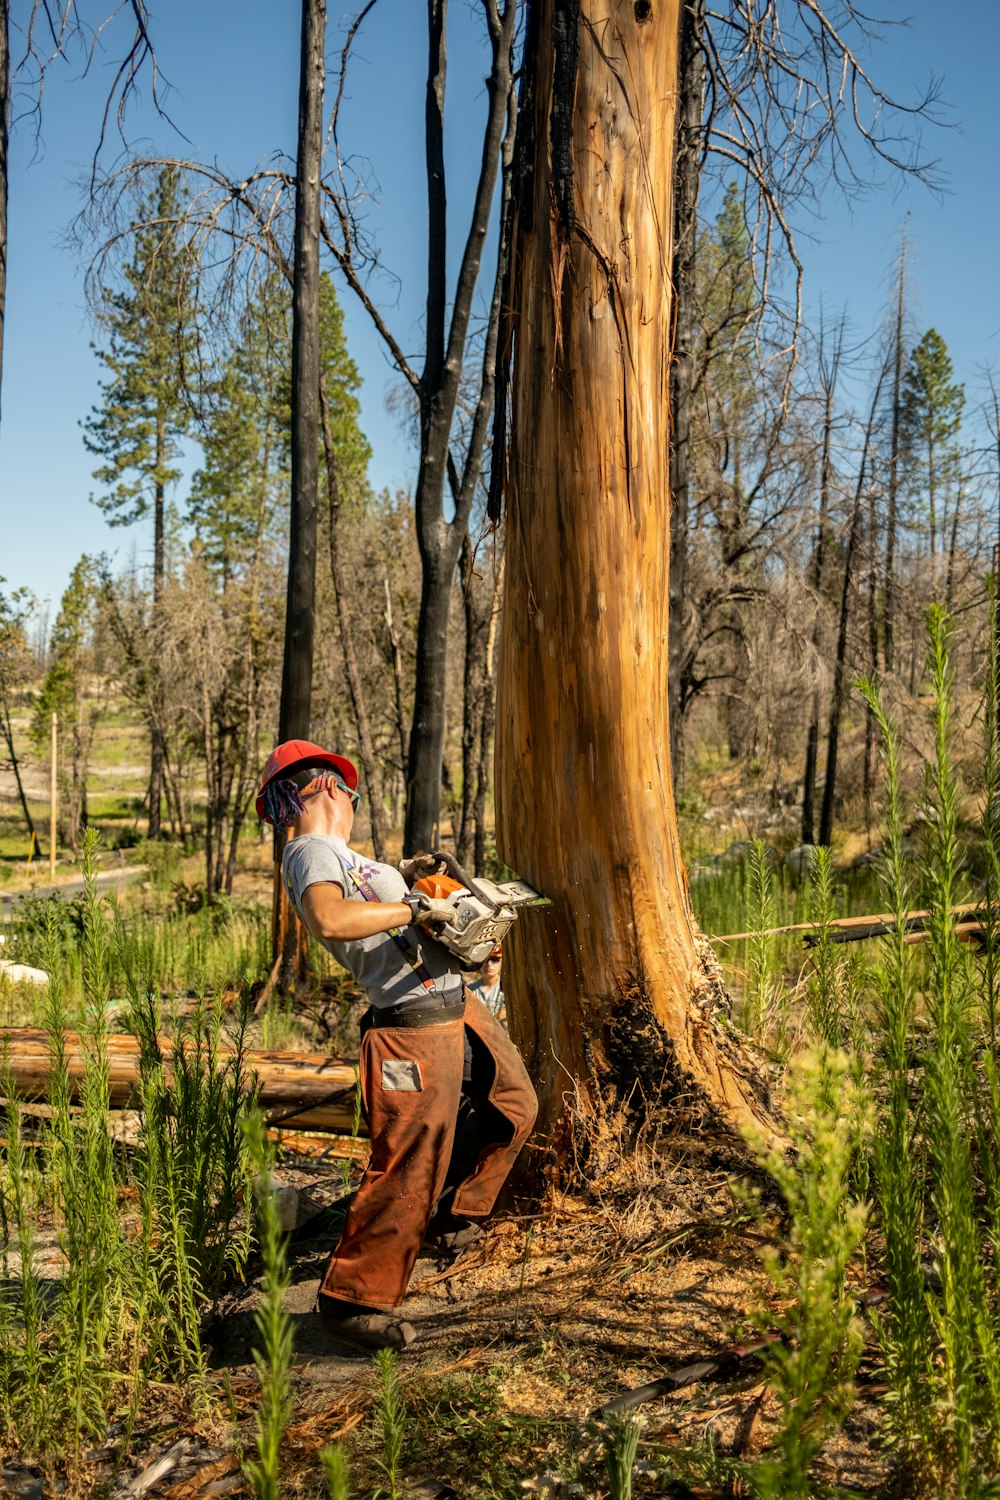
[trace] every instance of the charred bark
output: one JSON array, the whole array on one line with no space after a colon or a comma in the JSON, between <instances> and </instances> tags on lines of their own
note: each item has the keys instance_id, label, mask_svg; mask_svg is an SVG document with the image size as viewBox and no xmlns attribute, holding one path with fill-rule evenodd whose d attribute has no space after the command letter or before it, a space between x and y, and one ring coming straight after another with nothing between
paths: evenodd
<instances>
[{"instance_id":1,"label":"charred bark","mask_svg":"<svg viewBox=\"0 0 1000 1500\"><path fill-rule=\"evenodd\" d=\"M492 656L493 631L497 605L497 577L492 563L487 578L477 574L474 549L467 533L460 558L465 624L465 653L463 679L462 786L461 819L456 845L458 861L482 874L485 840L485 807L489 781L489 746L491 737L494 699Z\"/></svg>"},{"instance_id":2,"label":"charred bark","mask_svg":"<svg viewBox=\"0 0 1000 1500\"><path fill-rule=\"evenodd\" d=\"M863 497L885 371L882 370L868 416L855 491L846 546L827 740L827 758L819 837L820 844L829 846L833 829L841 720L848 687L847 648L854 561L861 534Z\"/></svg>"},{"instance_id":3,"label":"charred bark","mask_svg":"<svg viewBox=\"0 0 1000 1500\"><path fill-rule=\"evenodd\" d=\"M695 278L698 197L705 146L704 118L706 67L703 39L705 20L705 0L684 0L681 7L679 54L679 97L674 182L674 231L672 278L674 293L674 337L671 353L670 396L673 421L670 465L670 548L669 711L671 756L675 789L681 772L685 660L686 580L691 473L691 427L695 374L696 307Z\"/></svg>"},{"instance_id":4,"label":"charred bark","mask_svg":"<svg viewBox=\"0 0 1000 1500\"><path fill-rule=\"evenodd\" d=\"M844 323L841 319L834 336L834 346L827 364L821 340L819 357L824 399L819 494L815 543L809 578L815 601L815 614L812 635L814 681L817 672L822 638L820 599L825 573L832 463L831 456L835 399L843 351ZM803 806L801 836L802 843L811 845L814 841L815 796L820 722L820 693L817 682L813 691L807 738L805 766L803 778Z\"/></svg>"},{"instance_id":5,"label":"charred bark","mask_svg":"<svg viewBox=\"0 0 1000 1500\"><path fill-rule=\"evenodd\" d=\"M303 0L293 267L291 390L291 497L288 580L278 741L309 737L315 618L320 367L319 245L320 241L326 15L326 0ZM279 988L289 991L304 975L305 941L296 918L290 911L279 873L284 834L276 829L274 844L274 952Z\"/></svg>"}]
</instances>

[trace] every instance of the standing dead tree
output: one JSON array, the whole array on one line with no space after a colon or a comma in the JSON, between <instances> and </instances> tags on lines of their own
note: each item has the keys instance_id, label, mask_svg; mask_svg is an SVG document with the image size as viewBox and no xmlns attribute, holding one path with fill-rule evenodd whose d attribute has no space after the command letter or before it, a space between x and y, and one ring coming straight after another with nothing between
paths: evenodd
<instances>
[{"instance_id":1,"label":"standing dead tree","mask_svg":"<svg viewBox=\"0 0 1000 1500\"><path fill-rule=\"evenodd\" d=\"M938 85L932 80L924 93L907 104L882 90L865 61L881 25L850 0L833 5L824 0L729 0L710 6L703 0L685 0L681 7L680 74L675 173L673 275L676 300L670 393L674 419L671 479L671 740L675 777L680 773L683 715L694 696L720 672L695 665L702 648L723 623L718 611L696 610L688 585L689 527L702 498L698 482L698 437L692 430L709 363L721 344L731 339L754 343L761 366L779 360L787 403L795 368L801 312L802 270L795 232L832 182L848 195L863 191L885 174L904 171L934 186L936 165L923 154L919 127L934 116ZM717 199L723 183L739 183L748 235L747 258L756 282L756 296L742 319L719 328L699 304L700 239L696 214L705 176ZM789 306L784 303L772 273L775 263L791 265L795 289Z\"/></svg>"},{"instance_id":2,"label":"standing dead tree","mask_svg":"<svg viewBox=\"0 0 1000 1500\"><path fill-rule=\"evenodd\" d=\"M326 32L326 0L302 0L298 124L292 269L291 418L291 481L289 543L282 679L277 740L309 739L311 718L317 551L318 455L320 436L320 244ZM305 977L307 936L294 915L280 874L286 831L275 825L273 843L272 979L286 993Z\"/></svg>"},{"instance_id":3,"label":"standing dead tree","mask_svg":"<svg viewBox=\"0 0 1000 1500\"><path fill-rule=\"evenodd\" d=\"M529 7L509 269L510 435L505 465L494 451L494 474L504 481L507 528L497 739L498 830L501 855L552 899L545 915L519 922L510 942L513 1029L540 1089L540 1128L554 1141L566 1140L568 1093L587 1130L609 1097L653 1102L682 1095L734 1126L762 1113L748 1069L716 1016L722 988L693 918L681 856L672 787L668 725L666 650L669 604L669 352L671 333L671 200L678 57L679 0L651 6L627 0L535 0Z\"/></svg>"},{"instance_id":4,"label":"standing dead tree","mask_svg":"<svg viewBox=\"0 0 1000 1500\"><path fill-rule=\"evenodd\" d=\"M454 284L448 278L445 125L447 0L429 0L424 132L427 181L428 230L423 362L411 360L370 291L370 276L378 258L354 212L358 190L341 147L340 120L352 47L376 0L368 0L349 27L335 77L334 99L327 128L327 169L323 181L322 243L375 328L416 405L420 442L415 504L422 573L413 722L408 743L405 848L431 844L438 817L445 718L448 619L457 564L482 471L493 405L500 281L499 266L488 294L484 327L477 327L474 315L498 185L512 157L516 114L512 89L517 0L481 0L489 47L483 150ZM274 266L287 269L289 220L295 177L282 165L264 167L234 181L213 163L157 157L135 158L96 183L92 202L78 226L81 239L100 245L88 272L91 285L98 285L134 227L134 209L143 183L169 163L183 173L188 190L182 227L191 253L202 267L199 300L212 305L217 322ZM471 362L478 367L470 388Z\"/></svg>"},{"instance_id":5,"label":"standing dead tree","mask_svg":"<svg viewBox=\"0 0 1000 1500\"><path fill-rule=\"evenodd\" d=\"M855 560L862 538L863 504L866 493L872 484L871 461L883 390L888 371L884 363L878 374L864 429L847 535L844 547L843 575L827 737L827 757L819 832L819 844L830 846L833 827L841 720L849 682L848 635Z\"/></svg>"}]
</instances>

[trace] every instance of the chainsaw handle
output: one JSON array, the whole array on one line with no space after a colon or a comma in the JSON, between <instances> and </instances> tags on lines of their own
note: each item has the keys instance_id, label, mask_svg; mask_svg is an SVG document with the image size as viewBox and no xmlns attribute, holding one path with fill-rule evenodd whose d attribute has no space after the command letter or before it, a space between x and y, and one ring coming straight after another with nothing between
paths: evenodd
<instances>
[{"instance_id":1,"label":"chainsaw handle","mask_svg":"<svg viewBox=\"0 0 1000 1500\"><path fill-rule=\"evenodd\" d=\"M495 910L495 901L490 897L479 887L474 879L459 863L455 857L446 851L440 850L430 851L432 859L444 864L448 875L463 885L473 894L477 896Z\"/></svg>"}]
</instances>

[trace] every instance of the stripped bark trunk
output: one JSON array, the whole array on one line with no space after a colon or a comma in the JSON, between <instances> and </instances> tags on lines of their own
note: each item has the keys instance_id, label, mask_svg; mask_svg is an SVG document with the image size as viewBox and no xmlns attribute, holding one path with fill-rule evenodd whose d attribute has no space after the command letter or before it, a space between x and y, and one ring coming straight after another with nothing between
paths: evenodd
<instances>
[{"instance_id":1,"label":"stripped bark trunk","mask_svg":"<svg viewBox=\"0 0 1000 1500\"><path fill-rule=\"evenodd\" d=\"M325 377L320 373L320 410L328 495L330 564L345 672L358 737L360 758L367 792L371 835L376 859L381 862L386 857L387 837L382 782L376 759L355 645L353 627L347 607L347 587L340 556L340 499L336 457Z\"/></svg>"},{"instance_id":2,"label":"stripped bark trunk","mask_svg":"<svg viewBox=\"0 0 1000 1500\"><path fill-rule=\"evenodd\" d=\"M621 0L535 0L529 11L516 178L509 305L513 340L503 631L497 726L498 839L501 857L552 899L549 909L524 915L508 938L513 1035L527 1058L540 1095L540 1132L558 1147L581 1117L586 1133L608 1098L642 1100L644 1110L668 1095L735 1127L765 1116L745 1062L715 1011L724 998L717 968L694 921L679 843L671 776L668 711L671 192L677 91L679 0L653 6Z\"/></svg>"}]
</instances>

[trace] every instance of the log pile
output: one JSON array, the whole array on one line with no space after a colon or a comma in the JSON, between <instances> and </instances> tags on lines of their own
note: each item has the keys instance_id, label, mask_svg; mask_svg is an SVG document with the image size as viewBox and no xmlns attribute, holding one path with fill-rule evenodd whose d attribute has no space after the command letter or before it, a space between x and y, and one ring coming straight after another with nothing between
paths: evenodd
<instances>
[{"instance_id":1,"label":"log pile","mask_svg":"<svg viewBox=\"0 0 1000 1500\"><path fill-rule=\"evenodd\" d=\"M266 1120L272 1125L287 1124L296 1131L353 1135L355 1115L355 1065L335 1057L304 1053L253 1050L244 1054L245 1068L256 1075L260 1085L260 1104ZM44 1101L48 1096L51 1067L50 1043L46 1033L37 1027L0 1028L0 1052L19 1100L27 1102ZM107 1038L111 1106L122 1109L135 1106L139 1073L139 1040L133 1036L115 1033ZM78 1097L86 1063L86 1046L79 1034L67 1031L64 1035L66 1061L74 1097ZM168 1077L174 1046L170 1038L158 1038ZM232 1049L219 1046L215 1051L220 1062L233 1055ZM363 1122L359 1134L367 1134Z\"/></svg>"}]
</instances>

